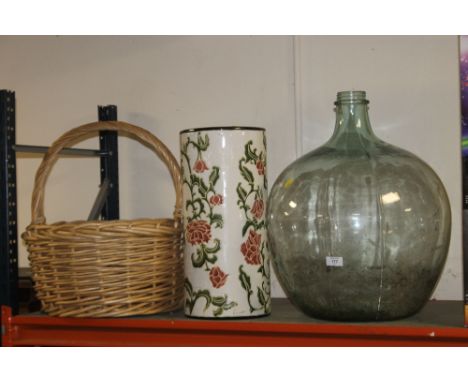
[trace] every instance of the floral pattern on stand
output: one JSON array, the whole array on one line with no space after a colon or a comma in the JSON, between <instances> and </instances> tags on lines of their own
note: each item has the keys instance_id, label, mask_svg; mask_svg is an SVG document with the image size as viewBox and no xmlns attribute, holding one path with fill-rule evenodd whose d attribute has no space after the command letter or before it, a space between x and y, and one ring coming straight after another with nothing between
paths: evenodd
<instances>
[{"instance_id":1,"label":"floral pattern on stand","mask_svg":"<svg viewBox=\"0 0 468 382\"><path fill-rule=\"evenodd\" d=\"M185 303L188 308L190 313L192 313L196 302L201 298L205 300L204 312L211 306L214 306L213 312L212 312L215 317L222 315L224 311L228 310L238 305L236 302L228 302L228 297L225 293L223 296L211 296L209 289L201 289L197 291L194 291L190 282L188 279L185 279L184 287L186 292L186 299ZM220 267L213 267L212 270L216 269Z\"/></svg>"},{"instance_id":2,"label":"floral pattern on stand","mask_svg":"<svg viewBox=\"0 0 468 382\"><path fill-rule=\"evenodd\" d=\"M264 199L267 188L266 178L265 174L266 170L266 156L264 151L258 152L258 148L253 148L253 141L248 141L244 148L244 155L239 161L239 167L240 173L245 182L239 182L237 189L238 200L237 203L239 207L244 213L246 221L241 232L243 239L248 232L247 238L241 245L240 250L247 265L245 270L243 264L239 266L239 278L242 288L247 292L247 300L251 313L255 311L263 310L265 314L270 313L271 308L270 287L270 272L266 241L264 232L265 224L265 210ZM257 272L262 274L262 281L261 286L258 284L255 292L253 289L249 272ZM259 176L263 176L263 183L255 182L254 170ZM256 303L251 297L256 291ZM265 135L263 135L263 142L266 150L266 142Z\"/></svg>"},{"instance_id":3,"label":"floral pattern on stand","mask_svg":"<svg viewBox=\"0 0 468 382\"><path fill-rule=\"evenodd\" d=\"M186 241L194 248L194 252L190 255L193 268L203 268L208 274L207 276L214 288L222 288L226 283L229 275L224 272L219 266L215 265L218 259L216 255L221 249L221 241L215 235L213 231L217 228L222 228L224 223L222 214L216 213L216 208L223 205L224 200L222 195L217 193L215 187L219 179L220 168L216 166L211 166L211 171L202 154L209 148L209 138L207 134L203 137L199 132L195 141L189 137L183 145L181 150L182 162L186 161L188 172L187 174L183 165L181 166L184 186L187 186L190 192L190 197L186 201L185 207L187 219L185 230ZM194 292L190 281L185 279L185 289L188 296L186 303L191 314L196 301L201 297L206 300L205 311L212 305L216 306L213 314L217 316L237 305L236 301L227 303L228 295L212 297L207 289ZM188 149L196 150L196 159L192 166ZM209 172L208 179L204 176L205 172Z\"/></svg>"}]
</instances>

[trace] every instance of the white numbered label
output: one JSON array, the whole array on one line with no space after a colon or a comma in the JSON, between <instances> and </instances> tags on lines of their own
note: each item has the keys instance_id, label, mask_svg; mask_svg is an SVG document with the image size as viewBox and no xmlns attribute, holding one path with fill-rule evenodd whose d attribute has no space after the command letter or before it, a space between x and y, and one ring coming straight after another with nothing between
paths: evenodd
<instances>
[{"instance_id":1,"label":"white numbered label","mask_svg":"<svg viewBox=\"0 0 468 382\"><path fill-rule=\"evenodd\" d=\"M329 266L338 267L342 267L343 265L343 258L341 257L337 257L327 256L326 259L326 265Z\"/></svg>"}]
</instances>

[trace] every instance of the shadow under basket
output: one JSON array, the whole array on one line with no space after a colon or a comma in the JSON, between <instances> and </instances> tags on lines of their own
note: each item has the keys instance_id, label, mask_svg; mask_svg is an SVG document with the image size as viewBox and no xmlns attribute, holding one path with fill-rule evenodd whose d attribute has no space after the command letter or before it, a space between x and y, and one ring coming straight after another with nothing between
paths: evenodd
<instances>
[{"instance_id":1,"label":"shadow under basket","mask_svg":"<svg viewBox=\"0 0 468 382\"><path fill-rule=\"evenodd\" d=\"M45 156L36 174L32 198L32 221L22 236L27 245L35 291L44 311L50 315L64 317L115 317L161 313L179 309L183 302L183 230L181 217L182 187L179 165L169 149L157 138L145 129L123 122L93 122L70 130L54 142ZM148 219L101 221L78 221L47 224L44 214L44 188L48 175L61 150L102 130L126 132L146 143L155 151L168 168L175 186L176 204L173 219Z\"/></svg>"}]
</instances>

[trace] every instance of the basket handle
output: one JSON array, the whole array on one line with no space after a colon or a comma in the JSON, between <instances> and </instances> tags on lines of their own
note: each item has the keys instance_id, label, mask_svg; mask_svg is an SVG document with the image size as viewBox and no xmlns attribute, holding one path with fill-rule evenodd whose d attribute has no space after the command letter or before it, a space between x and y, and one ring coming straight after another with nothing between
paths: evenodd
<instances>
[{"instance_id":1,"label":"basket handle","mask_svg":"<svg viewBox=\"0 0 468 382\"><path fill-rule=\"evenodd\" d=\"M72 145L88 137L92 133L98 132L103 130L112 131L125 132L137 137L149 145L157 154L167 167L171 175L176 193L176 199L174 215L174 220L179 221L182 215L182 185L180 169L177 161L171 152L161 141L148 131L140 127L125 122L117 121L101 121L87 124L77 127L67 132L57 139L50 147L48 151L45 155L36 173L32 196L32 202L31 206L32 216L32 224L44 224L46 220L44 214L44 202L45 184L52 167L57 160L59 152L64 148Z\"/></svg>"}]
</instances>

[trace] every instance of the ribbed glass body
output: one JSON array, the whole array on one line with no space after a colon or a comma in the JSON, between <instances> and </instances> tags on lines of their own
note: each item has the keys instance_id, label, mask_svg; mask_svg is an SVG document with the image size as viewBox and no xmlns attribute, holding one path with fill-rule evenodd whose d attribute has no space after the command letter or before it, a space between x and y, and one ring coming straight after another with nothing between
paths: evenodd
<instances>
[{"instance_id":1,"label":"ribbed glass body","mask_svg":"<svg viewBox=\"0 0 468 382\"><path fill-rule=\"evenodd\" d=\"M428 165L411 153L386 143L376 137L371 128L365 91L338 92L336 107L336 126L331 139L322 146L298 159L284 170L274 184L269 197L267 216L268 232L272 261L281 284L290 299L305 312L317 318L360 321L395 319L415 314L430 297L443 269L448 251L451 226L451 214L447 194L439 178Z\"/></svg>"}]
</instances>

